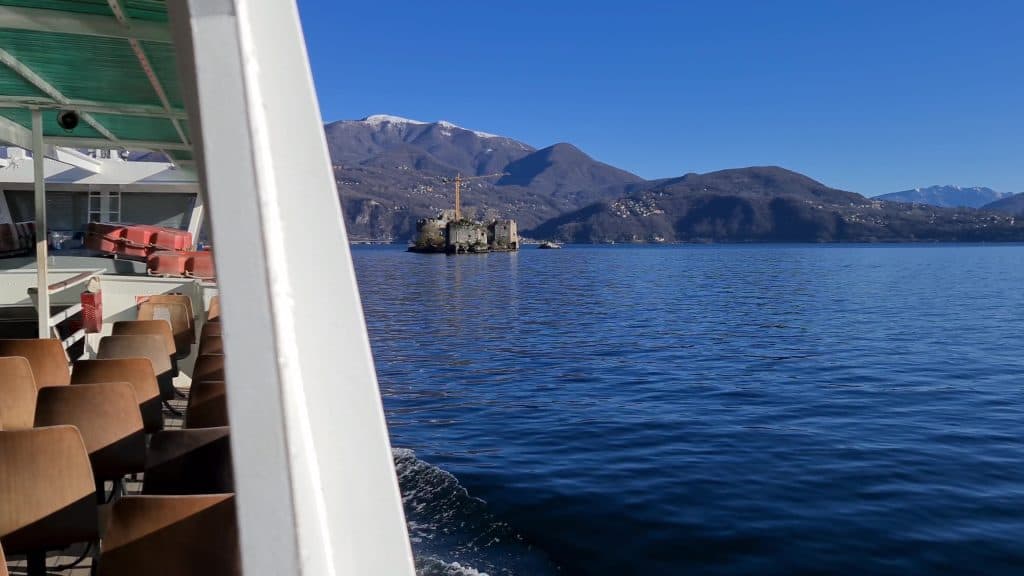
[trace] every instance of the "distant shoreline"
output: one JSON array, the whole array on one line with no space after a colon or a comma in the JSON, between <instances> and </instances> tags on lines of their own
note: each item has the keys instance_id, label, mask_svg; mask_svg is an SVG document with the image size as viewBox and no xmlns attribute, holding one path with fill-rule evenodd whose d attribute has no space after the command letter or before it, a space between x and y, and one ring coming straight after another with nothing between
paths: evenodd
<instances>
[{"instance_id":1,"label":"distant shoreline","mask_svg":"<svg viewBox=\"0 0 1024 576\"><path fill-rule=\"evenodd\" d=\"M595 242L588 243L572 242L559 242L561 246L614 248L629 247L705 246L918 246L946 245L977 246L993 245L1004 246L1024 246L1024 240L990 241L980 240L880 240L878 241L823 241L819 242L785 241L708 241L640 242L617 242L613 243ZM390 246L408 249L408 242L374 241L375 242L349 240L350 246ZM541 242L529 243L523 242L523 249L536 248Z\"/></svg>"}]
</instances>

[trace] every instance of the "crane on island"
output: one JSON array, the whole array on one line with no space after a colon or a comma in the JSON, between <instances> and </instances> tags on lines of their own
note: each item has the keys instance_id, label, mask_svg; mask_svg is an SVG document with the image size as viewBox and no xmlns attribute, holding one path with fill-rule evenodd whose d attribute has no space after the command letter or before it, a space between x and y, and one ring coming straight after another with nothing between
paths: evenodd
<instances>
[{"instance_id":1,"label":"crane on island","mask_svg":"<svg viewBox=\"0 0 1024 576\"><path fill-rule=\"evenodd\" d=\"M469 177L462 177L460 172L456 174L455 181L455 190L454 203L455 217L456 221L461 220L461 186L463 182L471 180L484 179L489 178L506 176L511 174L503 172Z\"/></svg>"}]
</instances>

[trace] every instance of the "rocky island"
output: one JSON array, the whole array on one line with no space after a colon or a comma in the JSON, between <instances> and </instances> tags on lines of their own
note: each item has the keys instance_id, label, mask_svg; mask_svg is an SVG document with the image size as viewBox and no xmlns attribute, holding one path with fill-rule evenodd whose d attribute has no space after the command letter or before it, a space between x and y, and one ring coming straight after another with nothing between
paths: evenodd
<instances>
[{"instance_id":1,"label":"rocky island","mask_svg":"<svg viewBox=\"0 0 1024 576\"><path fill-rule=\"evenodd\" d=\"M415 240L409 247L409 252L461 254L519 250L519 243L516 220L508 219L495 219L487 224L456 216L456 210L442 210L436 217L417 220Z\"/></svg>"}]
</instances>

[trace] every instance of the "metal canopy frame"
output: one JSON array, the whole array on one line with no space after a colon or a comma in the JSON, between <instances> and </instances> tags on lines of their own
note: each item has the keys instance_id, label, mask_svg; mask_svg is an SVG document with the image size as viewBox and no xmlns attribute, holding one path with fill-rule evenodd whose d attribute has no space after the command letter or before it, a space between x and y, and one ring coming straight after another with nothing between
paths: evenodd
<instances>
[{"instance_id":1,"label":"metal canopy frame","mask_svg":"<svg viewBox=\"0 0 1024 576\"><path fill-rule=\"evenodd\" d=\"M88 162L59 147L137 147L165 151L181 161L195 159L201 187L199 211L210 211L225 336L228 399L243 568L247 576L291 574L317 576L380 574L414 576L414 567L385 419L356 281L328 155L295 0L174 0L165 4L170 16L152 11L158 0L108 0L107 5L69 0L50 0L25 8L26 0L0 0L0 98L0 140L34 150L37 219L44 224L37 238L40 310L46 310L45 188L42 156L53 154L87 166ZM139 67L109 71L136 91L144 81L153 92L143 99L98 98L55 80L16 49L25 34L66 39L89 38L105 46L123 45ZM54 109L78 109L86 125L80 135L55 134L50 123ZM60 66L76 59L73 49L49 53ZM154 128L165 119L172 130ZM124 131L122 126L150 128Z\"/></svg>"},{"instance_id":2,"label":"metal canopy frame","mask_svg":"<svg viewBox=\"0 0 1024 576\"><path fill-rule=\"evenodd\" d=\"M100 4L83 6L71 0L60 2L40 2L40 7L25 6L25 0L0 0L0 34L12 36L0 36L0 73L0 93L7 92L0 99L0 118L26 130L14 137L5 137L7 130L0 130L0 141L21 146L32 129L28 116L12 114L18 110L73 110L79 113L83 126L74 131L82 134L63 134L54 125L44 124L44 135L49 145L76 148L114 147L159 151L176 163L193 163L191 142L185 126L186 114L176 90L173 99L169 94L167 83L176 68L173 58L172 38L165 11L154 12L148 5L145 19L131 17L133 0L106 0L106 9ZM68 68L61 70L62 51L75 52L75 47L66 47L61 40L80 37L97 38L95 43L79 45L77 49L94 50L100 59L111 55L121 68L106 73L130 74L143 78L130 93L106 92L107 98L97 100L76 92L90 80L82 77L95 71L86 68L80 70L68 59ZM27 62L18 54L28 49L37 57L37 64ZM167 129L156 130L152 122L167 121ZM143 82L151 88L151 92L141 92L136 88ZM139 137L138 132L148 132L143 121L148 122L149 137ZM158 7L163 3L147 2ZM160 61L154 61L153 50ZM134 60L134 68L126 64Z\"/></svg>"},{"instance_id":3,"label":"metal canopy frame","mask_svg":"<svg viewBox=\"0 0 1024 576\"><path fill-rule=\"evenodd\" d=\"M24 30L40 32L77 34L101 37L130 39L135 38L139 40L168 43L172 41L168 27L160 23L138 20L133 22L131 26L127 27L112 15L106 15L83 13L70 13L57 10L18 6L0 6L0 28Z\"/></svg>"}]
</instances>

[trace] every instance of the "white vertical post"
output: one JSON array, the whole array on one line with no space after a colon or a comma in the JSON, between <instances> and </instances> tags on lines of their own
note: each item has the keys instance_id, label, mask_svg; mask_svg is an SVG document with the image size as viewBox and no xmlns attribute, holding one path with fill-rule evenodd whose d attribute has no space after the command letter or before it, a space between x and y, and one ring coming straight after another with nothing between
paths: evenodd
<instances>
[{"instance_id":1,"label":"white vertical post","mask_svg":"<svg viewBox=\"0 0 1024 576\"><path fill-rule=\"evenodd\" d=\"M48 289L48 271L47 226L46 211L44 151L42 117L40 109L33 109L31 113L32 117L32 126L35 209L36 239L37 288L38 338L49 338L50 299Z\"/></svg>"},{"instance_id":2,"label":"white vertical post","mask_svg":"<svg viewBox=\"0 0 1024 576\"><path fill-rule=\"evenodd\" d=\"M188 230L192 236L192 243L191 250L195 250L199 241L199 236L202 230L202 226L204 217L204 210L203 195L200 190L196 195L194 204L189 219Z\"/></svg>"},{"instance_id":3,"label":"white vertical post","mask_svg":"<svg viewBox=\"0 0 1024 576\"><path fill-rule=\"evenodd\" d=\"M100 192L100 222L111 222L110 211L110 193L107 189Z\"/></svg>"},{"instance_id":4,"label":"white vertical post","mask_svg":"<svg viewBox=\"0 0 1024 576\"><path fill-rule=\"evenodd\" d=\"M7 223L14 223L14 220L9 208L6 198L6 191L2 188L0 188L0 222Z\"/></svg>"},{"instance_id":5,"label":"white vertical post","mask_svg":"<svg viewBox=\"0 0 1024 576\"><path fill-rule=\"evenodd\" d=\"M251 576L290 574L298 576L414 575L414 565L372 356L295 0L184 0L168 3L181 79L212 225L224 334L228 403L244 574Z\"/></svg>"}]
</instances>

